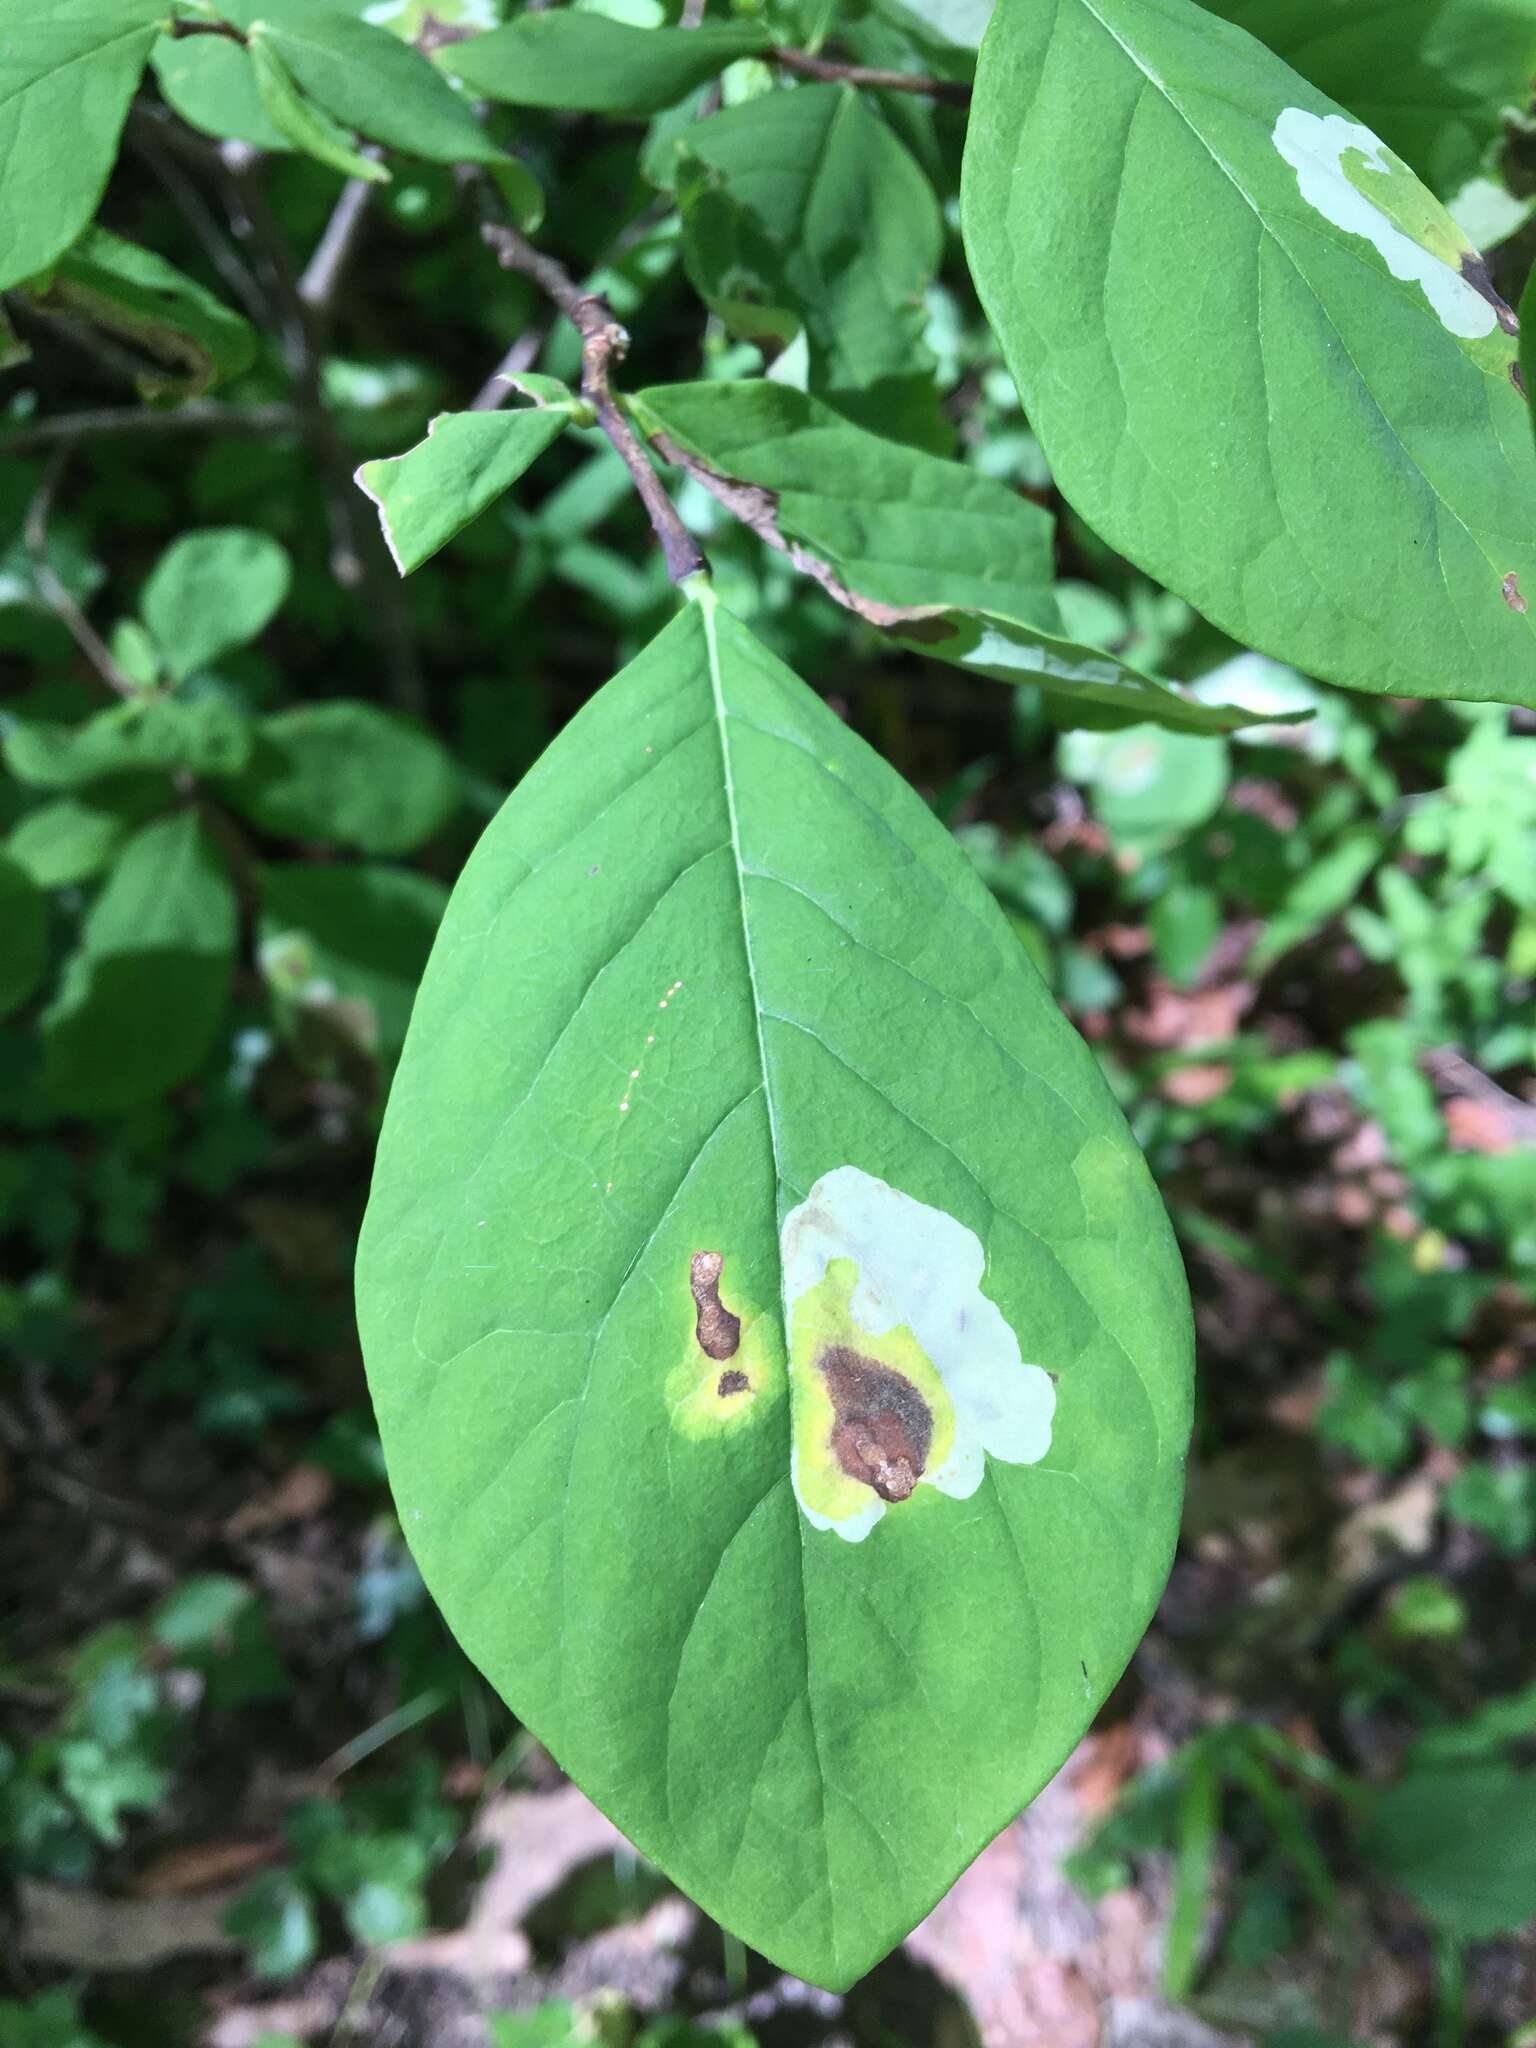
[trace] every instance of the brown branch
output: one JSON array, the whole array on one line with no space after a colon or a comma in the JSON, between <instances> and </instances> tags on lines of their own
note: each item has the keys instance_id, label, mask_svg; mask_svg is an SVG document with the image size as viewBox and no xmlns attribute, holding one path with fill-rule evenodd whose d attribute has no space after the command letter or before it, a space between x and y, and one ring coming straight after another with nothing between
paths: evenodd
<instances>
[{"instance_id":1,"label":"brown branch","mask_svg":"<svg viewBox=\"0 0 1536 2048\"><path fill-rule=\"evenodd\" d=\"M255 437L302 429L302 417L295 407L281 403L239 408L214 401L194 401L168 411L144 407L108 407L42 418L0 435L0 451L7 455L98 436L195 433L227 434Z\"/></svg>"},{"instance_id":2,"label":"brown branch","mask_svg":"<svg viewBox=\"0 0 1536 2048\"><path fill-rule=\"evenodd\" d=\"M594 407L598 424L628 470L664 555L669 576L675 584L707 568L706 559L678 515L641 442L615 401L610 382L610 366L624 358L630 338L601 295L584 292L556 261L535 249L516 229L492 222L482 227L482 235L503 266L528 277L577 329L582 341L581 393Z\"/></svg>"},{"instance_id":3,"label":"brown branch","mask_svg":"<svg viewBox=\"0 0 1536 2048\"><path fill-rule=\"evenodd\" d=\"M862 89L902 92L929 97L945 104L968 108L973 94L969 84L900 71L865 67L826 59L793 48L776 47L768 54L780 67L807 78L824 82L845 84Z\"/></svg>"},{"instance_id":4,"label":"brown branch","mask_svg":"<svg viewBox=\"0 0 1536 2048\"><path fill-rule=\"evenodd\" d=\"M83 656L112 691L130 700L140 694L117 663L47 559L48 527L54 501L73 448L69 442L57 449L28 508L23 525L23 538L39 593L64 626Z\"/></svg>"},{"instance_id":5,"label":"brown branch","mask_svg":"<svg viewBox=\"0 0 1536 2048\"><path fill-rule=\"evenodd\" d=\"M492 411L500 409L507 401L513 391L515 378L533 368L548 338L552 316L527 329L512 342L502 359L472 400L469 409L473 411Z\"/></svg>"},{"instance_id":6,"label":"brown branch","mask_svg":"<svg viewBox=\"0 0 1536 2048\"><path fill-rule=\"evenodd\" d=\"M322 317L329 311L345 270L356 249L376 186L366 179L349 178L299 280L298 291L302 302ZM385 152L376 144L366 144L360 153L371 161L379 161Z\"/></svg>"},{"instance_id":7,"label":"brown branch","mask_svg":"<svg viewBox=\"0 0 1536 2048\"><path fill-rule=\"evenodd\" d=\"M219 35L245 46L248 39L246 32L232 24L221 20L177 17L170 22L169 33L173 39L197 35Z\"/></svg>"}]
</instances>

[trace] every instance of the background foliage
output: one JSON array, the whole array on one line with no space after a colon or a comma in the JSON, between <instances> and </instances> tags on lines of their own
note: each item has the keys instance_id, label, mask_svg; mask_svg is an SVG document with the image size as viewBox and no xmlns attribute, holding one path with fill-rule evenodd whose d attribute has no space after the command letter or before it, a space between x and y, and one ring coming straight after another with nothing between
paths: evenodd
<instances>
[{"instance_id":1,"label":"background foliage","mask_svg":"<svg viewBox=\"0 0 1536 2048\"><path fill-rule=\"evenodd\" d=\"M581 1834L518 1911L524 1946L477 1976L454 1944L492 1867L539 1867L490 1825L512 1791L556 1799L553 1770L458 1654L425 1600L391 1517L352 1333L350 1261L385 1090L445 894L482 824L567 717L670 617L675 599L622 465L585 414L401 584L352 470L418 443L436 411L510 398L497 366L578 382L576 333L481 240L482 191L456 171L486 136L515 150L496 206L607 297L634 337L623 380L674 443L708 449L710 384L779 363L767 447L837 418L839 468L874 504L899 502L908 449L962 464L979 519L1053 510L1054 616L1023 623L1176 686L1181 707L1239 703L1277 718L1233 732L1066 725L1057 696L928 658L837 603L683 472L670 477L727 602L922 791L974 863L1109 1073L1175 1214L1197 1295L1201 1400L1182 1554L1155 1629L1089 1741L1069 1872L1089 1898L1135 1886L1165 1930L1157 1998L1254 2038L1522 2041L1536 2012L1536 1671L1531 1667L1536 1356L1536 720L1501 708L1346 698L1231 644L1108 550L1060 502L965 276L955 203L976 24L962 8L772 3L640 52L591 33L601 13L529 14L455 61L472 92L526 98L474 124L454 94L345 95L280 8L259 99L226 38L161 41L97 218L88 151L60 152L50 191L85 211L15 259L0 499L0 656L6 667L0 866L2 1577L12 1596L0 1671L0 1834L9 1885L0 2043L46 2048L212 2039L482 2040L497 2009L495 2041L682 2040L696 2019L768 2041L965 2039L963 1957L894 1958L837 2008L798 1997L709 1929L680 1924L646 1870ZM1465 217L1512 301L1529 266L1530 141L1516 101L1529 49L1510 6L1508 67L1468 69L1442 19L1412 44L1421 98L1445 118L1393 140ZM877 603L900 552L941 566L948 517L894 538L807 501L775 471L783 527ZM941 91L854 90L768 58L781 49L918 73ZM484 0L368 10L402 40L491 25ZM1304 67L1299 6L1225 8ZM1363 42L1354 73L1318 81L1369 119L1383 45ZM655 0L626 0L624 23L657 34ZM1003 584L1041 534L999 543Z\"/></svg>"}]
</instances>

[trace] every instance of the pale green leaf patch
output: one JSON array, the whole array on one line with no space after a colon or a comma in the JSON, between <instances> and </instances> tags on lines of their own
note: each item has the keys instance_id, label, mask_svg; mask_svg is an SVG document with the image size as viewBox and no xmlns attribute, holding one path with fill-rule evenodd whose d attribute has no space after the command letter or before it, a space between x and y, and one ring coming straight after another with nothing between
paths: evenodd
<instances>
[{"instance_id":1,"label":"pale green leaf patch","mask_svg":"<svg viewBox=\"0 0 1536 2048\"><path fill-rule=\"evenodd\" d=\"M568 725L489 827L457 884L423 980L384 1126L358 1263L359 1327L402 1528L451 1628L518 1715L639 1848L744 1940L798 1976L846 1987L903 1935L1067 1755L1123 1667L1163 1583L1175 1531L1189 1413L1189 1312L1179 1260L1149 1176L1094 1062L1052 1002L991 895L929 807L727 612L701 577L681 615Z\"/></svg>"},{"instance_id":2,"label":"pale green leaf patch","mask_svg":"<svg viewBox=\"0 0 1536 2048\"><path fill-rule=\"evenodd\" d=\"M502 495L571 423L591 411L554 379L524 376L518 384L538 401L534 405L509 411L475 411L438 415L429 424L427 438L400 456L365 462L356 473L356 483L378 509L383 534L397 568L403 576L420 566Z\"/></svg>"}]
</instances>

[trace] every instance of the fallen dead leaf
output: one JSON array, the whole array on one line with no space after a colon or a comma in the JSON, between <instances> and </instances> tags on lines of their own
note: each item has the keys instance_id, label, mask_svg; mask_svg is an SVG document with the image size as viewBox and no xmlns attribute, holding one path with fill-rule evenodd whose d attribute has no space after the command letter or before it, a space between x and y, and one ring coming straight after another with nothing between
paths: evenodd
<instances>
[{"instance_id":1,"label":"fallen dead leaf","mask_svg":"<svg viewBox=\"0 0 1536 2048\"><path fill-rule=\"evenodd\" d=\"M222 1926L222 1916L238 1890L233 1886L192 1899L184 1897L113 1899L80 1888L22 1878L17 1885L20 1925L19 1948L31 1960L94 1972L146 1969L183 1955L232 1952L238 1945Z\"/></svg>"},{"instance_id":2,"label":"fallen dead leaf","mask_svg":"<svg viewBox=\"0 0 1536 2048\"><path fill-rule=\"evenodd\" d=\"M182 1897L239 1880L279 1858L284 1850L276 1839L260 1840L217 1840L190 1844L164 1852L150 1860L136 1876L131 1887L136 1896L144 1898Z\"/></svg>"},{"instance_id":3,"label":"fallen dead leaf","mask_svg":"<svg viewBox=\"0 0 1536 2048\"><path fill-rule=\"evenodd\" d=\"M224 1526L225 1536L236 1540L299 1521L311 1519L327 1507L334 1494L334 1481L329 1473L318 1465L300 1464L295 1466L271 1489L250 1499L228 1517Z\"/></svg>"}]
</instances>

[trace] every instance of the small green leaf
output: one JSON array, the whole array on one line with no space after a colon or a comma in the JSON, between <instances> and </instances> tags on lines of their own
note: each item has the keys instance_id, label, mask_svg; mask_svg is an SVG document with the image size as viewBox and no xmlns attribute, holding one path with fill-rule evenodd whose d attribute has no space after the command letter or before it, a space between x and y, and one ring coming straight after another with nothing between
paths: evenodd
<instances>
[{"instance_id":1,"label":"small green leaf","mask_svg":"<svg viewBox=\"0 0 1536 2048\"><path fill-rule=\"evenodd\" d=\"M671 106L737 59L766 51L773 41L767 27L747 22L706 23L692 29L636 27L602 14L563 8L522 15L488 34L445 44L436 54L437 62L475 93L514 104L644 117Z\"/></svg>"},{"instance_id":2,"label":"small green leaf","mask_svg":"<svg viewBox=\"0 0 1536 2048\"><path fill-rule=\"evenodd\" d=\"M902 407L924 363L925 294L937 271L943 224L932 188L910 152L862 96L851 88L819 84L767 94L693 124L684 134L678 184L689 272L699 292L737 333L774 353L804 328L813 390L862 395L866 418L892 432L892 407Z\"/></svg>"},{"instance_id":3,"label":"small green leaf","mask_svg":"<svg viewBox=\"0 0 1536 2048\"><path fill-rule=\"evenodd\" d=\"M390 173L383 165L359 153L349 133L303 95L265 32L252 32L247 43L263 112L295 148L349 177L373 183L389 183Z\"/></svg>"},{"instance_id":4,"label":"small green leaf","mask_svg":"<svg viewBox=\"0 0 1536 2048\"><path fill-rule=\"evenodd\" d=\"M429 876L392 866L339 863L292 863L261 870L261 906L258 929L263 950L299 942L305 947L309 978L343 1001L365 1003L372 1018L375 1048L391 1060L401 1049L414 995L448 896L442 884Z\"/></svg>"},{"instance_id":5,"label":"small green leaf","mask_svg":"<svg viewBox=\"0 0 1536 2048\"><path fill-rule=\"evenodd\" d=\"M1255 40L1186 0L1001 0L983 46L965 157L961 212L973 275L1062 494L1103 538L1237 640L1324 679L1378 693L1536 703L1536 527L1536 447L1515 377L1514 321L1464 234L1396 156Z\"/></svg>"},{"instance_id":6,"label":"small green leaf","mask_svg":"<svg viewBox=\"0 0 1536 2048\"><path fill-rule=\"evenodd\" d=\"M194 815L188 812L144 827L128 842L85 920L79 947L68 962L58 993L42 1017L44 1095L58 1108L82 1116L115 1113L162 1095L197 1071L211 1048L227 1006L236 933L236 899L222 861Z\"/></svg>"},{"instance_id":7,"label":"small green leaf","mask_svg":"<svg viewBox=\"0 0 1536 2048\"><path fill-rule=\"evenodd\" d=\"M274 1871L261 1874L232 1902L223 1915L224 1929L247 1949L251 1968L258 1977L278 1979L294 1975L313 1959L318 1949L318 1930L311 1897L286 1872Z\"/></svg>"},{"instance_id":8,"label":"small green leaf","mask_svg":"<svg viewBox=\"0 0 1536 2048\"><path fill-rule=\"evenodd\" d=\"M417 568L503 494L572 421L573 405L556 403L514 410L440 414L430 422L427 438L404 455L367 462L355 473L358 485L377 507L386 543L402 576Z\"/></svg>"},{"instance_id":9,"label":"small green leaf","mask_svg":"<svg viewBox=\"0 0 1536 2048\"><path fill-rule=\"evenodd\" d=\"M239 0L228 11L252 30L251 45L263 44L276 54L307 102L335 120L375 141L428 161L495 164L507 154L489 137L470 106L421 52L391 33L340 9L315 7L312 0Z\"/></svg>"},{"instance_id":10,"label":"small green leaf","mask_svg":"<svg viewBox=\"0 0 1536 2048\"><path fill-rule=\"evenodd\" d=\"M281 152L294 148L293 140L275 125L266 112L250 51L229 38L215 35L194 35L175 38L161 37L150 58L163 96L180 118L200 132L218 140L236 140L262 150Z\"/></svg>"},{"instance_id":11,"label":"small green leaf","mask_svg":"<svg viewBox=\"0 0 1536 2048\"><path fill-rule=\"evenodd\" d=\"M292 570L286 549L259 530L215 527L183 535L160 557L140 596L143 619L160 648L172 677L179 682L233 649L256 639L280 608L288 592Z\"/></svg>"},{"instance_id":12,"label":"small green leaf","mask_svg":"<svg viewBox=\"0 0 1536 2048\"><path fill-rule=\"evenodd\" d=\"M163 0L98 0L88 12L77 8L36 8L26 0L10 0L0 24L0 160L5 166L5 204L0 210L0 290L42 273L85 228L104 190L128 107L167 10Z\"/></svg>"},{"instance_id":13,"label":"small green leaf","mask_svg":"<svg viewBox=\"0 0 1536 2048\"><path fill-rule=\"evenodd\" d=\"M527 1724L639 1848L745 1940L800 1976L844 1988L902 1936L1070 1751L1122 1669L1163 1585L1175 1532L1189 1411L1189 1316L1182 1271L1155 1189L1093 1060L1052 1003L990 895L928 807L699 585L696 601L571 722L490 827L460 879L425 976L385 1122L357 1270L363 1347L403 1529L451 1628Z\"/></svg>"},{"instance_id":14,"label":"small green leaf","mask_svg":"<svg viewBox=\"0 0 1536 2048\"><path fill-rule=\"evenodd\" d=\"M19 819L2 844L5 853L42 889L72 886L93 878L110 862L132 829L169 800L170 786L153 777L94 792L90 800L66 796L39 805Z\"/></svg>"},{"instance_id":15,"label":"small green leaf","mask_svg":"<svg viewBox=\"0 0 1536 2048\"><path fill-rule=\"evenodd\" d=\"M1221 740L1196 732L1166 730L1150 723L1106 733L1086 731L1067 733L1060 746L1061 766L1068 778L1091 788L1094 814L1121 846L1141 852L1151 851L1194 830L1216 812L1230 779L1229 750Z\"/></svg>"},{"instance_id":16,"label":"small green leaf","mask_svg":"<svg viewBox=\"0 0 1536 2048\"><path fill-rule=\"evenodd\" d=\"M251 729L245 714L224 698L209 697L186 703L169 697L147 695L115 705L74 726L42 721L14 721L5 737L4 760L13 775L33 787L53 791L80 790L122 775L170 774L183 769L197 775L236 774L244 767L251 750Z\"/></svg>"},{"instance_id":17,"label":"small green leaf","mask_svg":"<svg viewBox=\"0 0 1536 2048\"><path fill-rule=\"evenodd\" d=\"M8 1017L28 1000L42 979L47 959L47 900L24 868L6 854L0 854L0 1018Z\"/></svg>"},{"instance_id":18,"label":"small green leaf","mask_svg":"<svg viewBox=\"0 0 1536 2048\"><path fill-rule=\"evenodd\" d=\"M439 741L410 722L367 703L338 699L276 713L259 722L256 748L247 771L224 785L229 801L262 830L276 836L347 846L366 853L392 855L409 852L432 837L458 808L462 790L454 761Z\"/></svg>"},{"instance_id":19,"label":"small green leaf","mask_svg":"<svg viewBox=\"0 0 1536 2048\"><path fill-rule=\"evenodd\" d=\"M1502 109L1524 103L1536 68L1536 7L1531 0L1349 0L1347 7L1325 8L1315 0L1205 0L1211 11L1249 31L1325 95L1351 111L1412 167L1435 193L1448 202L1481 168L1502 133Z\"/></svg>"},{"instance_id":20,"label":"small green leaf","mask_svg":"<svg viewBox=\"0 0 1536 2048\"><path fill-rule=\"evenodd\" d=\"M1362 1831L1361 1848L1368 1867L1409 1894L1431 1920L1462 1940L1483 1940L1524 1927L1536 1916L1536 1772L1490 1764L1412 1770L1379 1797Z\"/></svg>"},{"instance_id":21,"label":"small green leaf","mask_svg":"<svg viewBox=\"0 0 1536 2048\"><path fill-rule=\"evenodd\" d=\"M142 396L190 398L247 369L257 354L258 338L250 323L165 259L100 227L91 227L62 257L38 303L46 309L82 319L133 346L164 369L142 371L137 381Z\"/></svg>"}]
</instances>

